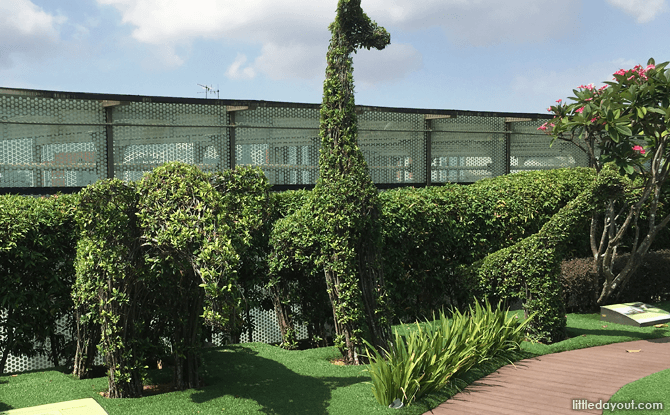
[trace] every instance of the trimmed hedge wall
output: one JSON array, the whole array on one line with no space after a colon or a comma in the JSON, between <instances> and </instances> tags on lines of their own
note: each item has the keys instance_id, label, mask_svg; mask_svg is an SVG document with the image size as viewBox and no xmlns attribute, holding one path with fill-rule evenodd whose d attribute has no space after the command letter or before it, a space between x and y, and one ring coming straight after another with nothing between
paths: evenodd
<instances>
[{"instance_id":1,"label":"trimmed hedge wall","mask_svg":"<svg viewBox=\"0 0 670 415\"><path fill-rule=\"evenodd\" d=\"M624 188L623 180L612 165L606 165L596 179L591 181L578 197L571 201L547 222L539 232L524 239L512 246L504 248L469 266L463 268L463 274L475 297L492 297L492 301L514 297L523 299L526 316L537 313L528 326L528 337L541 342L557 342L565 339L566 318L562 287L558 280L561 261L569 250L569 242L574 232L591 214L595 209L603 209L607 200L613 195L622 193Z\"/></svg>"},{"instance_id":2,"label":"trimmed hedge wall","mask_svg":"<svg viewBox=\"0 0 670 415\"><path fill-rule=\"evenodd\" d=\"M380 193L383 205L385 270L387 287L396 318L403 321L430 316L433 311L452 303L457 306L469 301L467 292L462 289L463 282L456 273L458 266L472 263L537 232L556 212L579 194L595 178L595 171L589 167L526 172L486 179L469 186L450 184L420 189L406 188ZM570 245L578 253L588 248L588 234L579 233L572 236Z\"/></svg>"}]
</instances>

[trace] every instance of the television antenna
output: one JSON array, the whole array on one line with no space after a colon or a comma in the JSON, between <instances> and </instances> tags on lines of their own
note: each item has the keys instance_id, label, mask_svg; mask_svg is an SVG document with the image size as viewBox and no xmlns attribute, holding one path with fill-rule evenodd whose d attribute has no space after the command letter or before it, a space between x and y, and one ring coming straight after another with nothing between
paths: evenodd
<instances>
[{"instance_id":1,"label":"television antenna","mask_svg":"<svg viewBox=\"0 0 670 415\"><path fill-rule=\"evenodd\" d=\"M212 86L197 84L198 85L204 89L204 91L198 93L205 93L206 96L205 96L207 100L208 94L209 93L216 93L217 95L217 99L219 99L219 92L218 85L216 90L214 90Z\"/></svg>"}]
</instances>

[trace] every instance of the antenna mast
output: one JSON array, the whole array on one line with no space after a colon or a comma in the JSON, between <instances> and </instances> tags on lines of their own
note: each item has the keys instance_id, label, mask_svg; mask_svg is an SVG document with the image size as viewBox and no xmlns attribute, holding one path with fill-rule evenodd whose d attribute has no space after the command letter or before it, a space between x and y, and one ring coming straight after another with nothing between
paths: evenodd
<instances>
[{"instance_id":1,"label":"antenna mast","mask_svg":"<svg viewBox=\"0 0 670 415\"><path fill-rule=\"evenodd\" d=\"M196 84L201 87L206 91L198 93L205 93L206 97L205 95L206 100L208 96L208 93L212 93L216 92L217 96L217 99L219 99L219 92L218 85L216 90L213 89L213 87L205 85L200 84Z\"/></svg>"}]
</instances>

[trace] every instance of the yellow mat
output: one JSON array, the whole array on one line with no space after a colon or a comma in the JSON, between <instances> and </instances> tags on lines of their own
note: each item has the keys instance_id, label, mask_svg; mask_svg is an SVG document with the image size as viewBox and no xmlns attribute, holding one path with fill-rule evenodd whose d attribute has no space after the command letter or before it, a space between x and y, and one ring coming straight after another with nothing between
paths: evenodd
<instances>
[{"instance_id":1,"label":"yellow mat","mask_svg":"<svg viewBox=\"0 0 670 415\"><path fill-rule=\"evenodd\" d=\"M92 398L82 399L62 402L26 408L16 409L6 411L0 411L0 415L108 415L106 411Z\"/></svg>"}]
</instances>

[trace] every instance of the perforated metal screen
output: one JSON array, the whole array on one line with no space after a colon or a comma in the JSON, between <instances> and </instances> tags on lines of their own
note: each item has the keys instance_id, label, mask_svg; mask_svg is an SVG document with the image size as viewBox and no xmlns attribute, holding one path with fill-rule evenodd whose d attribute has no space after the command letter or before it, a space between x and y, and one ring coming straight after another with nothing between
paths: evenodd
<instances>
[{"instance_id":1,"label":"perforated metal screen","mask_svg":"<svg viewBox=\"0 0 670 415\"><path fill-rule=\"evenodd\" d=\"M0 187L38 187L85 186L108 176L134 181L164 162L181 161L197 165L205 171L223 170L236 165L256 165L261 167L272 185L312 185L318 179L319 137L319 107L313 104L271 103L244 101L177 99L154 97L131 97L125 100L115 96L40 92L0 89ZM538 114L523 114L513 117L492 113L358 107L359 144L368 163L373 181L378 184L414 184L454 182L473 182L483 178L526 170L588 165L588 157L576 147L562 141L549 147L550 139L536 130L547 118Z\"/></svg>"},{"instance_id":2,"label":"perforated metal screen","mask_svg":"<svg viewBox=\"0 0 670 415\"><path fill-rule=\"evenodd\" d=\"M431 181L436 182L471 182L505 173L505 119L500 117L460 116L432 120Z\"/></svg>"},{"instance_id":3,"label":"perforated metal screen","mask_svg":"<svg viewBox=\"0 0 670 415\"><path fill-rule=\"evenodd\" d=\"M320 143L319 136L319 110L311 108L297 108L257 107L259 108L236 111L233 119L236 125L235 136L236 164L260 166L267 176L270 184L315 184L318 176L318 164Z\"/></svg>"},{"instance_id":4,"label":"perforated metal screen","mask_svg":"<svg viewBox=\"0 0 670 415\"><path fill-rule=\"evenodd\" d=\"M510 119L510 173L529 170L549 169L582 166L588 166L588 156L580 149L573 144L558 140L551 144L550 136L537 134L537 121L532 121L521 119Z\"/></svg>"},{"instance_id":5,"label":"perforated metal screen","mask_svg":"<svg viewBox=\"0 0 670 415\"><path fill-rule=\"evenodd\" d=\"M8 96L0 94L0 187L86 186L105 176L105 162L102 157L106 152L106 138L102 106L99 101L85 100L38 98L18 96Z\"/></svg>"},{"instance_id":6,"label":"perforated metal screen","mask_svg":"<svg viewBox=\"0 0 670 415\"><path fill-rule=\"evenodd\" d=\"M358 115L359 145L367 162L373 182L378 183L420 183L425 182L426 170L425 133L424 119L423 114L394 112L372 111L363 111Z\"/></svg>"},{"instance_id":7,"label":"perforated metal screen","mask_svg":"<svg viewBox=\"0 0 670 415\"><path fill-rule=\"evenodd\" d=\"M215 171L225 169L229 163L228 133L226 126L228 122L225 106L188 104L131 102L126 105L113 106L108 117L112 120L114 176L125 181L140 180L143 174L149 172L165 162L176 161L197 165L202 171Z\"/></svg>"},{"instance_id":8,"label":"perforated metal screen","mask_svg":"<svg viewBox=\"0 0 670 415\"><path fill-rule=\"evenodd\" d=\"M278 343L282 341L276 315L273 311L266 311L259 309L253 309L250 313L255 327L252 334L254 342L273 343ZM6 362L5 373L10 373L51 368L54 366L45 354L32 357L16 357L10 354ZM57 322L56 334L65 336L66 340L75 340L74 333L71 332L68 317L64 317ZM212 335L212 342L217 346L221 346L230 343L229 337L221 333ZM307 338L307 330L306 326L297 326L297 339L302 340ZM240 343L246 343L250 341L248 333L243 333L240 338ZM102 356L98 355L93 363L99 365L104 363ZM0 320L7 317L6 310L0 310ZM50 350L49 341L47 340L44 350ZM5 334L0 332L0 338L4 338ZM60 363L65 365L65 359L63 358Z\"/></svg>"}]
</instances>

